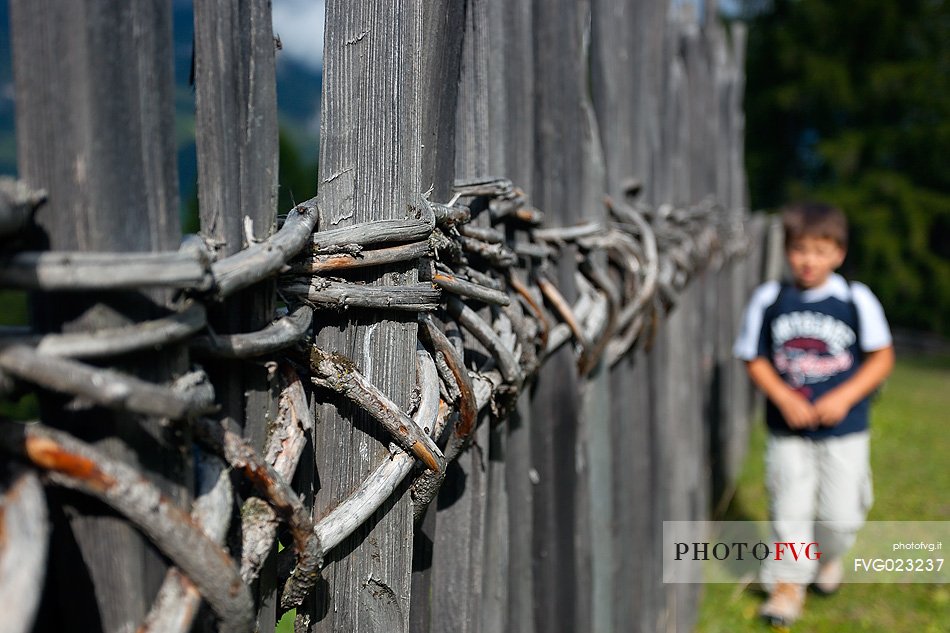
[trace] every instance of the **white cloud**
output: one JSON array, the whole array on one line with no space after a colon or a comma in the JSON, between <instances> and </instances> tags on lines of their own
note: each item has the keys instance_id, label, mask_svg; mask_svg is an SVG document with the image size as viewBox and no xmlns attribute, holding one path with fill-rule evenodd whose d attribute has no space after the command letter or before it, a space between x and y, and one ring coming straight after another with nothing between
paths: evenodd
<instances>
[{"instance_id":1,"label":"white cloud","mask_svg":"<svg viewBox=\"0 0 950 633\"><path fill-rule=\"evenodd\" d=\"M290 58L311 68L316 69L322 68L324 39L325 13L325 0L273 0L272 17L274 33L281 38L282 49L278 54L278 61L283 57Z\"/></svg>"}]
</instances>

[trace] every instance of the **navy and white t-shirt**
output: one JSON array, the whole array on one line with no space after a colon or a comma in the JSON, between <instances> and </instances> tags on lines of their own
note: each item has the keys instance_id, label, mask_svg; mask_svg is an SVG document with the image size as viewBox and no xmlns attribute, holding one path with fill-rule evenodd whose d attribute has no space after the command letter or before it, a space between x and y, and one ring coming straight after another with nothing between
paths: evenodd
<instances>
[{"instance_id":1,"label":"navy and white t-shirt","mask_svg":"<svg viewBox=\"0 0 950 633\"><path fill-rule=\"evenodd\" d=\"M864 353L888 347L891 343L891 334L880 303L867 286L856 282L850 284L838 274L832 274L826 282L817 288L801 290L792 285L768 282L756 288L743 316L742 329L733 349L734 355L741 360L752 360L758 357L767 358L785 382L812 402L850 378L861 364ZM767 412L767 425L775 431L790 432L813 438L838 436L867 429L869 401L866 397L836 426L794 431L788 427L776 406L768 401Z\"/></svg>"}]
</instances>

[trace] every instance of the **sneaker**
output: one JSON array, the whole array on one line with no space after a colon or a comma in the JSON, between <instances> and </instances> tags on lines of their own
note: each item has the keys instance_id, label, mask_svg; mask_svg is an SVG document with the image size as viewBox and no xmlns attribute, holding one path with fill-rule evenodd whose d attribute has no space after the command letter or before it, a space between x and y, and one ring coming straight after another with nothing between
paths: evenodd
<instances>
[{"instance_id":1,"label":"sneaker","mask_svg":"<svg viewBox=\"0 0 950 633\"><path fill-rule=\"evenodd\" d=\"M840 558L836 558L820 566L814 582L814 587L819 593L827 595L834 593L839 589L844 575L844 570L842 562Z\"/></svg>"},{"instance_id":2,"label":"sneaker","mask_svg":"<svg viewBox=\"0 0 950 633\"><path fill-rule=\"evenodd\" d=\"M777 582L767 600L760 609L759 615L773 626L789 626L801 616L805 599L805 589L803 585L784 582Z\"/></svg>"}]
</instances>

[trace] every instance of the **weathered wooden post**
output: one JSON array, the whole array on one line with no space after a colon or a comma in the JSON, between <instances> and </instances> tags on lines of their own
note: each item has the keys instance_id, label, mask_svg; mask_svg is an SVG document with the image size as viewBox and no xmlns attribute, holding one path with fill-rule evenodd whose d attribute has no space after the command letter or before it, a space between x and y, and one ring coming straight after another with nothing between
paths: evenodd
<instances>
[{"instance_id":1,"label":"weathered wooden post","mask_svg":"<svg viewBox=\"0 0 950 633\"><path fill-rule=\"evenodd\" d=\"M547 631L589 629L592 623L592 584L589 476L588 428L580 422L585 414L585 401L580 397L582 380L572 347L566 346L548 357L539 375L533 402L533 459L539 482L534 491L535 572L534 581L536 628ZM603 216L602 206L591 200L593 191L602 192L599 149L595 144L595 127L586 105L587 83L585 40L590 5L586 2L535 2L533 20L534 62L535 169L532 198L545 215L547 225L562 228L588 218ZM562 250L557 268L548 273L566 299L573 304L577 297L574 276L577 269L573 245ZM605 396L602 391L591 395L588 405ZM597 428L599 416L590 422ZM604 382L591 383L604 388ZM585 447L578 452L578 441Z\"/></svg>"},{"instance_id":2,"label":"weathered wooden post","mask_svg":"<svg viewBox=\"0 0 950 633\"><path fill-rule=\"evenodd\" d=\"M509 509L507 627L509 631L535 631L534 608L535 601L533 568L534 534L533 512L534 506L534 463L532 448L534 419L531 411L530 394L527 390L520 396L516 410L507 422L506 481ZM503 37L499 53L504 56L504 118L499 117L504 136L504 175L530 194L534 188L534 64L534 52L532 44L533 13L531 0L512 0L501 4Z\"/></svg>"},{"instance_id":3,"label":"weathered wooden post","mask_svg":"<svg viewBox=\"0 0 950 633\"><path fill-rule=\"evenodd\" d=\"M270 472L245 445L231 461L234 481L251 484L292 528L297 565L282 603L298 607L298 631L650 631L688 628L695 615L697 587L662 584L662 520L703 518L734 476L745 438L747 387L728 350L748 273L734 256L746 198L741 162L742 34L728 43L708 0L704 18L666 0L470 0L329 2L327 8L318 231L422 217L427 240L406 245L416 259L368 268L343 268L340 260L392 261L389 247L364 248L380 239L324 241L291 214L282 228L296 230L294 253L305 240L326 250L304 266L270 242L250 254L270 258L260 274L329 269L354 285L317 275L307 287L309 301L329 286L346 295L316 317L311 365L317 416L311 456L297 470L294 490L279 480L295 470L296 456L282 461L288 473ZM69 4L12 0L20 170L28 186L47 189L51 200L38 214L40 250L173 250L179 240L168 8L148 0L120 6L100 0ZM278 156L274 46L268 1L195 0L197 137L202 235L220 258L234 253L274 232ZM54 488L51 562L37 631L77 628L124 632L142 621L166 569L164 559L129 524L96 502ZM109 412L78 400L43 395L43 417L137 467L185 509L194 493L191 429L207 443L208 419L192 417L192 425ZM447 455L473 440L451 465L440 495L415 523L412 495L423 497L430 479L412 488L410 456L390 453L391 440L364 411L328 392L355 375L339 353L402 409L448 414ZM433 276L446 292L448 333L437 342L429 320L423 342L441 351L422 370L429 388L417 398L417 313L353 307L366 291L418 282L421 263L446 269L458 262L477 283ZM35 299L37 329L82 331L140 321L172 306L166 293L98 292L94 295L46 294ZM262 363L201 358L214 381L221 415L234 420L257 452L274 429L271 375ZM189 595L178 606L194 616L201 592L230 629L251 626L251 595L237 577L241 548L243 513L233 519L228 554L205 543L235 601L221 597L201 568L180 552L168 554L189 577L169 572L170 583ZM275 281L261 282L231 297L223 274L217 290L196 283L186 295L209 308L210 335L192 347L207 355L211 335L256 332L275 315ZM505 191L467 226L461 210L426 203L448 201L462 179L510 178L546 216L540 229L517 191ZM189 367L183 346L126 356L112 366L164 383ZM277 558L274 550L256 576L257 624L263 632L275 623ZM325 534L330 544L315 594L304 597ZM623 330L635 347L614 339L612 308L632 308ZM520 372L533 370L537 344L556 349L525 386ZM709 194L731 211L719 218L694 205ZM282 293L299 297L301 284L284 276ZM500 420L518 387L524 387L509 419ZM302 450L305 423L293 428L295 449ZM703 269L715 250L725 268ZM604 193L617 203L611 218L603 205ZM189 535L196 523L176 514ZM393 432L411 432L403 416ZM638 192L645 206L629 209Z\"/></svg>"},{"instance_id":4,"label":"weathered wooden post","mask_svg":"<svg viewBox=\"0 0 950 633\"><path fill-rule=\"evenodd\" d=\"M420 53L422 64L420 81L424 82L422 109L422 132L421 181L431 200L442 201L451 199L456 170L455 163L460 70L466 13L466 4L449 0L424 3L424 28L428 43ZM413 540L413 553L410 619L410 630L416 633L425 633L438 630L443 623L439 620L440 589L457 590L458 586L440 587L436 557L439 521L438 502L433 502L428 507L423 518L416 527ZM450 551L460 554L464 548L454 543L448 543ZM470 605L466 602L460 613ZM467 599L467 593L458 599Z\"/></svg>"},{"instance_id":5,"label":"weathered wooden post","mask_svg":"<svg viewBox=\"0 0 950 633\"><path fill-rule=\"evenodd\" d=\"M698 475L697 459L702 458L689 448L703 432L694 413L688 388L697 386L697 376L692 370L698 358L698 352L691 357L686 345L697 342L689 312L695 310L689 288L677 301L671 312L660 322L649 358L653 407L654 449L657 477L651 508L654 525L654 548L662 541L662 520L692 520L690 509L699 502L691 488ZM682 51L692 31L693 38L698 27L692 14L682 17L689 9L682 8L667 24L663 56L666 81L661 108L661 149L653 159L659 179L655 193L657 200L683 204L695 202L699 193L699 166L691 161L691 141L699 136L698 126L703 122L691 118L692 100L701 101L704 96L700 91L701 76L694 83ZM677 627L678 615L682 610L683 585L660 585L662 558L656 555L650 579L653 589L655 616L654 627Z\"/></svg>"},{"instance_id":6,"label":"weathered wooden post","mask_svg":"<svg viewBox=\"0 0 950 633\"><path fill-rule=\"evenodd\" d=\"M211 243L218 258L229 256L251 245L252 240L267 238L274 229L277 199L278 143L274 34L272 30L269 0L257 0L239 4L218 0L196 0L195 5L195 81L199 211L202 236ZM275 408L265 366L250 361L205 361L224 414L243 427L244 434L257 450L262 450L268 421L274 418ZM275 283L269 279L214 306L209 316L212 331L221 334L253 332L263 328L274 317ZM259 583L259 626L266 631L275 623L276 564L274 558L262 571Z\"/></svg>"},{"instance_id":7,"label":"weathered wooden post","mask_svg":"<svg viewBox=\"0 0 950 633\"><path fill-rule=\"evenodd\" d=\"M488 509L490 446L488 420L484 420L473 436L473 445L460 455L448 471L437 501L431 593L433 630L444 629L468 633L482 630L483 600ZM490 52L500 34L489 28L489 1L469 0L464 3L464 22L454 26L461 45L458 71L453 162L456 180L474 180L491 175L491 155L497 152L499 138L490 121ZM466 339L466 347L474 346L470 336L459 334ZM484 225L484 215L475 222Z\"/></svg>"},{"instance_id":8,"label":"weathered wooden post","mask_svg":"<svg viewBox=\"0 0 950 633\"><path fill-rule=\"evenodd\" d=\"M657 201L655 156L658 152L661 80L660 65L666 10L666 2L635 2L631 0L595 0L592 4L592 68L591 87L605 156L606 172L605 192L615 200L626 202L635 183L644 188L643 195L649 201ZM651 557L643 555L644 549L630 545L655 543L656 518L648 511L656 483L655 456L651 442L653 431L649 385L650 378L645 346L642 342L610 371L611 390L612 476L614 506L612 620L613 630L652 630L656 606L655 570Z\"/></svg>"},{"instance_id":9,"label":"weathered wooden post","mask_svg":"<svg viewBox=\"0 0 950 633\"><path fill-rule=\"evenodd\" d=\"M728 34L720 33L719 42L725 62L717 65L717 77L719 84L720 141L728 155L728 159L722 162L718 189L727 214L724 233L736 249L743 246L743 240L748 240L748 250L743 253L733 252L734 259L728 263L720 278L725 287L719 291L719 324L717 336L717 370L722 379L714 391L721 398L718 413L719 426L718 446L713 454L714 499L719 505L730 495L742 464L748 439L750 384L740 363L732 358L731 348L750 287L746 279L749 269L755 269L762 250L754 246L755 238L748 216L748 198L744 164L744 116L742 108L745 58L745 27L741 24L733 24ZM754 279L758 282L760 273L756 272Z\"/></svg>"},{"instance_id":10,"label":"weathered wooden post","mask_svg":"<svg viewBox=\"0 0 950 633\"><path fill-rule=\"evenodd\" d=\"M423 2L414 0L393 4L377 0L356 4L333 0L327 1L320 170L320 230L389 218L404 218L420 205L419 197L425 189L421 180L423 72ZM372 519L327 556L323 587L318 587L315 629L319 631L403 631L408 629L412 538L411 504L405 483ZM328 350L338 351L353 359L360 371L405 410L414 385L417 327L415 315L362 315L354 311L316 323L316 344ZM319 407L315 438L315 518L321 517L351 491L388 454L388 440L364 414L348 407L341 416L333 404ZM418 273L412 265L367 270L357 278L383 286L415 281Z\"/></svg>"},{"instance_id":11,"label":"weathered wooden post","mask_svg":"<svg viewBox=\"0 0 950 633\"><path fill-rule=\"evenodd\" d=\"M175 250L180 240L174 125L170 6L163 2L114 3L107 0L86 0L64 4L46 1L14 0L10 4L16 95L19 176L32 187L46 189L50 199L35 217L45 243L33 246L52 250L127 251ZM133 527L94 500L51 489L54 524L45 597L36 630L80 630L129 631L142 620L163 577L166 563ZM175 499L183 503L191 494L190 452L185 428L93 407L63 408L64 398L47 397L42 404L43 420L88 440L113 456L136 465ZM160 312L167 298L158 293L112 292L80 295L65 293L39 295L34 302L34 326L43 331L85 331L133 322ZM184 369L184 356L174 350L122 359L118 364L125 371L157 381L169 380L172 371Z\"/></svg>"}]
</instances>

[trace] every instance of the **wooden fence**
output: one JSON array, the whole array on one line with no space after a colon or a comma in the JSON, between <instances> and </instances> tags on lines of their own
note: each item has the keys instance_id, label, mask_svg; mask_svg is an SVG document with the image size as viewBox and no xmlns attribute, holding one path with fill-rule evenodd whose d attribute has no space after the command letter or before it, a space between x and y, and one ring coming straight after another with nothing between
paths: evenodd
<instances>
[{"instance_id":1,"label":"wooden fence","mask_svg":"<svg viewBox=\"0 0 950 633\"><path fill-rule=\"evenodd\" d=\"M744 296L761 274L758 229L748 221L742 150L743 30L726 30L714 17L714 5L648 0L327 1L318 197L278 216L275 51L268 0L195 0L195 91L201 234L180 240L171 58L171 9L168 2L11 0L20 183L0 189L1 285L31 291L31 328L0 332L0 389L15 395L33 387L41 399L41 423L0 422L0 448L6 456L0 552L0 609L10 630L168 631L270 629L291 608L297 631L673 631L691 627L699 586L662 584L662 520L704 519L729 492L743 457L750 406L749 386L728 353Z\"/></svg>"}]
</instances>

